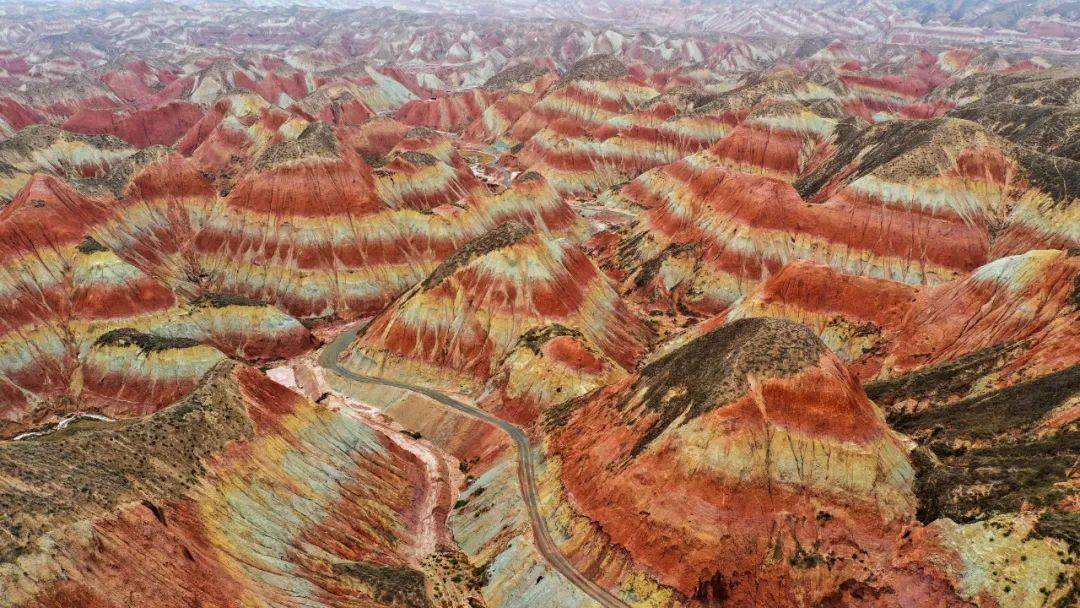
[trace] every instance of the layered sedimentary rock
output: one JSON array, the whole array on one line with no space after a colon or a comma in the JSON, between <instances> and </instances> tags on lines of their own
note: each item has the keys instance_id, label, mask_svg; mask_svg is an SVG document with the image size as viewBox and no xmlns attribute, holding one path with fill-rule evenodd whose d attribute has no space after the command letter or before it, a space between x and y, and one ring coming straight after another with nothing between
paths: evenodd
<instances>
[{"instance_id":1,"label":"layered sedimentary rock","mask_svg":"<svg viewBox=\"0 0 1080 608\"><path fill-rule=\"evenodd\" d=\"M112 417L128 417L152 413L190 393L210 369L225 359L225 355L216 349L189 338L170 338L141 332L132 328L118 328L104 333L95 340L82 360L80 372L83 389L79 396L82 409L95 409Z\"/></svg>"},{"instance_id":2,"label":"layered sedimentary rock","mask_svg":"<svg viewBox=\"0 0 1080 608\"><path fill-rule=\"evenodd\" d=\"M643 101L624 101L623 106L612 105L608 113L594 116L580 112L567 116L551 116L545 127L529 137L519 155L518 162L545 174L562 190L573 193L594 192L633 178L645 170L668 163L713 144L744 118L753 105L765 99L808 99L819 93L836 96L822 87L806 89L794 85L786 87L775 84L792 80L780 78L747 84L728 93L710 95L691 87L676 87ZM577 75L572 71L562 80L568 88L580 81L583 85L615 87L627 80L591 81L591 73L617 74L619 66L600 55L583 61L582 73ZM560 94L557 86L536 108L554 104Z\"/></svg>"},{"instance_id":3,"label":"layered sedimentary rock","mask_svg":"<svg viewBox=\"0 0 1080 608\"><path fill-rule=\"evenodd\" d=\"M1075 348L1078 313L1075 298L1075 281L1080 269L1080 259L1071 252L1056 250L1038 250L1019 255L1006 257L985 265L964 279L924 290L919 296L895 333L895 345L889 350L885 364L886 374L893 376L958 360L975 353L1011 345L1010 362L996 370L994 384L1010 384L1014 379L1046 374L1078 363Z\"/></svg>"},{"instance_id":4,"label":"layered sedimentary rock","mask_svg":"<svg viewBox=\"0 0 1080 608\"><path fill-rule=\"evenodd\" d=\"M108 110L82 110L65 121L62 126L65 130L92 135L113 135L137 147L142 148L153 145L174 145L203 115L203 109L199 106L188 102L174 101L154 107L126 111Z\"/></svg>"},{"instance_id":5,"label":"layered sedimentary rock","mask_svg":"<svg viewBox=\"0 0 1080 608\"><path fill-rule=\"evenodd\" d=\"M227 179L235 172L240 171L278 138L295 139L306 127L308 122L273 106L254 94L235 94L222 98L214 104L195 125L191 127L177 143L178 151L191 158L200 171Z\"/></svg>"},{"instance_id":6,"label":"layered sedimentary rock","mask_svg":"<svg viewBox=\"0 0 1080 608\"><path fill-rule=\"evenodd\" d=\"M197 298L207 276L193 248L195 236L210 214L218 194L210 180L199 171L195 163L177 154L169 154L150 160L134 172L115 203L108 204L115 212L94 228L97 238L120 256L183 295Z\"/></svg>"},{"instance_id":7,"label":"layered sedimentary rock","mask_svg":"<svg viewBox=\"0 0 1080 608\"><path fill-rule=\"evenodd\" d=\"M524 333L500 363L480 398L480 403L502 418L528 427L536 423L545 410L588 392L613 383L626 375L625 369L591 343L581 332L559 324L552 324L534 328Z\"/></svg>"},{"instance_id":8,"label":"layered sedimentary rock","mask_svg":"<svg viewBox=\"0 0 1080 608\"><path fill-rule=\"evenodd\" d=\"M820 237L795 235L795 242L787 238L771 238L792 224L806 225L797 219L815 211L805 207L797 193L787 184L764 177L731 172L723 168L697 164L697 156L645 174L623 189L621 194L646 209L621 240L607 263L623 283L623 289L632 292L646 308L672 315L711 315L722 311L766 276L802 252L819 250Z\"/></svg>"},{"instance_id":9,"label":"layered sedimentary rock","mask_svg":"<svg viewBox=\"0 0 1080 608\"><path fill-rule=\"evenodd\" d=\"M757 106L729 133L709 149L710 158L737 171L769 175L787 181L793 181L822 163L834 153L838 133L843 135L859 127L853 118L846 118L835 101L806 104L798 102L766 102Z\"/></svg>"},{"instance_id":10,"label":"layered sedimentary rock","mask_svg":"<svg viewBox=\"0 0 1080 608\"><path fill-rule=\"evenodd\" d=\"M775 605L812 604L825 598L847 580L866 582L874 576L873 556L887 550L910 516L915 504L908 485L913 474L900 439L889 430L880 411L868 400L851 374L807 328L785 320L752 319L737 321L705 335L610 386L566 405L547 417L551 453L561 460L562 476L571 505L602 528L607 538L660 581L694 602L706 605L768 603Z\"/></svg>"},{"instance_id":11,"label":"layered sedimentary rock","mask_svg":"<svg viewBox=\"0 0 1080 608\"><path fill-rule=\"evenodd\" d=\"M10 200L34 173L46 173L72 180L83 178L100 178L106 176L123 160L134 153L135 149L116 137L83 135L44 125L36 125L25 128L10 138L0 143L0 162L4 172L0 174L0 200Z\"/></svg>"},{"instance_id":12,"label":"layered sedimentary rock","mask_svg":"<svg viewBox=\"0 0 1080 608\"><path fill-rule=\"evenodd\" d=\"M726 321L754 317L770 317L783 318L806 325L862 378L875 375L880 367L882 355L918 296L917 289L906 284L880 279L843 274L825 265L811 262L798 261L790 263L758 285L756 289L736 302L726 314Z\"/></svg>"},{"instance_id":13,"label":"layered sedimentary rock","mask_svg":"<svg viewBox=\"0 0 1080 608\"><path fill-rule=\"evenodd\" d=\"M932 93L932 98L949 99L959 107L975 103L1004 104L1016 104L1040 106L1075 106L1080 100L1080 86L1071 70L1066 68L1045 70L1034 69L1003 73L999 72L974 73L946 84Z\"/></svg>"},{"instance_id":14,"label":"layered sedimentary rock","mask_svg":"<svg viewBox=\"0 0 1080 608\"><path fill-rule=\"evenodd\" d=\"M1052 155L1075 160L1080 159L1080 147L1077 143L1077 135L1080 130L1080 110L1075 106L1035 105L1001 102L978 102L950 111L948 115L976 122L1014 142Z\"/></svg>"},{"instance_id":15,"label":"layered sedimentary rock","mask_svg":"<svg viewBox=\"0 0 1080 608\"><path fill-rule=\"evenodd\" d=\"M574 236L581 230L576 216L540 175L523 175L500 192L489 192L472 174L465 162L444 139L416 133L399 141L391 162L378 176L326 123L317 123L297 138L267 148L255 168L223 197L190 161L175 155L163 156L137 169L117 206L118 211L94 231L98 237L131 263L193 300L207 294L231 294L271 302L296 317L345 316L374 313L427 273L463 243L504 221L519 220L553 235ZM403 172L410 168L422 171L444 167L451 180L464 185L460 191L444 183L429 184ZM434 214L431 209L446 202L456 203ZM433 155L443 155L453 167ZM394 183L410 190L396 190Z\"/></svg>"},{"instance_id":16,"label":"layered sedimentary rock","mask_svg":"<svg viewBox=\"0 0 1080 608\"><path fill-rule=\"evenodd\" d=\"M422 149L401 148L403 142L399 142L387 157L386 162L380 166L376 175L376 186L379 198L392 208L429 209L454 202L483 187L464 160L451 148L442 150L445 160L422 150L437 142L430 141L409 143ZM439 153L438 147L431 150Z\"/></svg>"},{"instance_id":17,"label":"layered sedimentary rock","mask_svg":"<svg viewBox=\"0 0 1080 608\"><path fill-rule=\"evenodd\" d=\"M326 123L315 123L294 140L283 141L267 149L256 162L256 170L242 178L228 196L216 202L216 212L200 226L193 247L211 290L268 300L299 317L346 316L374 312L422 276L455 248L461 227L447 218L425 212L439 202L415 196L405 199L391 197L382 178L374 176L368 166L350 147L344 146ZM404 153L394 168L401 169L411 155L432 159L430 165L443 164L426 153ZM446 191L439 184L429 190L441 198ZM405 181L416 193L424 182ZM427 169L427 163L409 166Z\"/></svg>"},{"instance_id":18,"label":"layered sedimentary rock","mask_svg":"<svg viewBox=\"0 0 1080 608\"><path fill-rule=\"evenodd\" d=\"M499 139L511 129L516 121L524 115L557 80L557 76L549 70L533 65L523 63L503 70L484 83L484 88L500 92L500 96L481 113L463 132L463 137L470 140L491 143Z\"/></svg>"},{"instance_id":19,"label":"layered sedimentary rock","mask_svg":"<svg viewBox=\"0 0 1080 608\"><path fill-rule=\"evenodd\" d=\"M107 363L111 356L94 346L110 346L114 342L97 343L102 335L123 328L137 334L212 346L234 357L257 360L294 356L315 346L311 333L293 318L263 303L209 293L190 304L166 283L156 279L162 269L118 239L116 250L102 243L113 243L117 223L126 228L140 220L134 213L117 219L112 206L83 196L56 178L38 175L0 213L0 254L5 260L0 303L4 310L0 346L4 351L0 400L6 432L65 413L84 393L106 395L122 390L116 385L130 384L126 398L139 397L140 385L178 385L182 388L151 389L143 406L168 404L203 375L174 359L148 348L143 352L167 361L137 360L129 370L137 377L128 382L107 377L114 371L125 372L130 364ZM200 352L195 359L215 358ZM182 234L169 233L172 238L182 239ZM167 248L153 254L169 255ZM159 227L166 233L172 226Z\"/></svg>"},{"instance_id":20,"label":"layered sedimentary rock","mask_svg":"<svg viewBox=\"0 0 1080 608\"><path fill-rule=\"evenodd\" d=\"M173 314L167 322L169 334L194 339L218 349L233 358L249 362L273 360L294 357L310 350L316 346L316 341L307 327L294 317L266 302L229 294L205 293L180 312Z\"/></svg>"},{"instance_id":21,"label":"layered sedimentary rock","mask_svg":"<svg viewBox=\"0 0 1080 608\"><path fill-rule=\"evenodd\" d=\"M67 75L54 81L40 81L26 87L23 95L42 116L62 119L85 109L103 109L121 106L121 100L103 84L92 79L89 75L80 73Z\"/></svg>"},{"instance_id":22,"label":"layered sedimentary rock","mask_svg":"<svg viewBox=\"0 0 1080 608\"><path fill-rule=\"evenodd\" d=\"M332 83L323 86L309 94L292 107L308 120L325 122L338 125L361 125L376 114L364 101L364 93L360 88L351 83Z\"/></svg>"},{"instance_id":23,"label":"layered sedimentary rock","mask_svg":"<svg viewBox=\"0 0 1080 608\"><path fill-rule=\"evenodd\" d=\"M9 5L0 12L0 282L0 604L46 608L215 605L562 608L591 605L597 587L633 606L1062 607L1077 604L1078 574L1076 248L1080 246L1080 160L1077 156L1076 26L1066 3L957 2L946 12L923 4L810 0L789 7L669 2L479 4L464 0L423 7L407 0L375 9L217 5ZM416 392L337 376L313 349L358 326L365 329L341 361L355 371L427 386L517 425L526 439ZM564 568L557 549L591 584Z\"/></svg>"},{"instance_id":24,"label":"layered sedimentary rock","mask_svg":"<svg viewBox=\"0 0 1080 608\"><path fill-rule=\"evenodd\" d=\"M413 374L417 377L437 378L450 372L453 379L468 384L486 381L522 334L534 328L555 322L579 331L609 357L625 367L632 367L643 353L649 340L649 329L632 314L596 267L573 243L547 237L518 222L508 222L462 247L373 321L353 346L346 363L357 369L378 369L393 375Z\"/></svg>"},{"instance_id":25,"label":"layered sedimentary rock","mask_svg":"<svg viewBox=\"0 0 1080 608\"><path fill-rule=\"evenodd\" d=\"M199 230L194 246L206 270L212 277L216 290L274 301L297 316L325 316L347 306L359 307L365 295L360 283L372 271L361 266L362 254L353 238L340 244L333 236L335 223L348 223L351 217L370 215L383 208L375 198L371 173L353 151L339 147L333 132L324 124L316 123L295 140L282 142L267 149L256 162L256 171L245 176L219 205L219 212ZM302 283L303 289L293 289L291 285ZM351 273L353 277L338 276Z\"/></svg>"},{"instance_id":26,"label":"layered sedimentary rock","mask_svg":"<svg viewBox=\"0 0 1080 608\"><path fill-rule=\"evenodd\" d=\"M497 226L509 221L518 221L556 238L565 237L577 242L585 231L582 220L566 202L560 193L541 174L530 171L516 176L506 188L488 195L477 196L469 200L469 214L476 218L474 224L478 226Z\"/></svg>"},{"instance_id":27,"label":"layered sedimentary rock","mask_svg":"<svg viewBox=\"0 0 1080 608\"><path fill-rule=\"evenodd\" d=\"M344 143L352 147L370 164L375 165L381 162L381 158L397 145L412 128L390 118L374 118L354 128L339 129L339 135Z\"/></svg>"},{"instance_id":28,"label":"layered sedimentary rock","mask_svg":"<svg viewBox=\"0 0 1080 608\"><path fill-rule=\"evenodd\" d=\"M433 128L442 131L454 132L462 130L481 115L497 99L496 92L479 89L472 89L462 93L440 97L428 100L414 100L403 105L395 114L395 118L406 124Z\"/></svg>"},{"instance_id":29,"label":"layered sedimentary rock","mask_svg":"<svg viewBox=\"0 0 1080 608\"><path fill-rule=\"evenodd\" d=\"M128 264L87 236L86 216L102 219L102 215L87 199L56 178L38 175L0 213L0 254L4 261L0 347L4 350L0 404L5 426L45 417L75 390L71 386L82 342L96 336L95 329L122 320L164 310L174 304L175 298L169 290Z\"/></svg>"},{"instance_id":30,"label":"layered sedimentary rock","mask_svg":"<svg viewBox=\"0 0 1080 608\"><path fill-rule=\"evenodd\" d=\"M886 211L909 209L924 217L928 227L953 223L948 232L985 250L991 242L988 228L998 226L1004 218L1005 228L995 239L993 250L971 258L986 260L1039 247L1068 247L1075 231L1065 217L1076 212L1072 202L1077 196L1080 167L1074 162L1015 146L972 122L946 118L919 122L907 121L867 130L844 146L830 161L795 185L808 201L850 206L855 210L868 203L883 206ZM970 271L969 262L958 266Z\"/></svg>"},{"instance_id":31,"label":"layered sedimentary rock","mask_svg":"<svg viewBox=\"0 0 1080 608\"><path fill-rule=\"evenodd\" d=\"M424 543L424 517L410 487L425 474L418 460L352 412L319 407L248 367L220 363L190 396L173 406L125 424L109 422L76 423L64 429L0 445L6 474L33 486L6 486L0 501L12 526L3 532L4 558L0 566L6 601L13 606L124 606L135 603L177 607L209 602L221 606L302 601L311 606L428 606L436 587L463 607L468 596L479 602L471 574L441 581L439 562L423 563L414 549Z\"/></svg>"},{"instance_id":32,"label":"layered sedimentary rock","mask_svg":"<svg viewBox=\"0 0 1080 608\"><path fill-rule=\"evenodd\" d=\"M657 95L657 91L627 73L626 67L609 55L595 55L582 60L573 66L549 91L515 122L508 135L508 140L524 145L519 162L544 174L562 192L596 191L620 180L619 159L612 156L602 142L618 132L604 126L614 119L633 110L640 104Z\"/></svg>"},{"instance_id":33,"label":"layered sedimentary rock","mask_svg":"<svg viewBox=\"0 0 1080 608\"><path fill-rule=\"evenodd\" d=\"M819 168L796 181L794 189L772 180L731 173L717 167L706 152L644 174L620 191L621 202L645 208L636 226L630 228L611 263L617 277L625 277L646 301L669 307L688 306L701 315L718 313L786 263L798 259L821 262L843 273L915 284L936 284L956 278L1021 245L1011 244L1022 239L1029 248L1040 242L1057 247L1073 231L1068 221L1058 221L1074 213L1069 189L1052 188L1039 172L1043 161L964 120L900 121L871 128L844 143ZM995 248L991 248L991 233L1004 223ZM1028 225L1045 226L1042 231L1025 230Z\"/></svg>"}]
</instances>

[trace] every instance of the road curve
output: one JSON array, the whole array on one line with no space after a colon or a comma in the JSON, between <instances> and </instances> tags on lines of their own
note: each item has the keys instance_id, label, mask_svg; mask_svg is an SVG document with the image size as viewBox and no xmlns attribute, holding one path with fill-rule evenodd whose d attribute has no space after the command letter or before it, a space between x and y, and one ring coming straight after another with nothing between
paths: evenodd
<instances>
[{"instance_id":1,"label":"road curve","mask_svg":"<svg viewBox=\"0 0 1080 608\"><path fill-rule=\"evenodd\" d=\"M341 366L338 359L341 352L351 344L363 326L359 326L343 332L325 347L319 359L320 365L338 375L356 381L377 384L403 389L422 395L454 410L497 427L507 434L515 443L518 453L518 474L519 484L531 523L535 545L545 560L584 593L606 608L629 608L629 605L579 572L560 551L551 537L545 521L540 514L537 502L537 485L530 441L522 429L487 412L429 388L368 375L357 374Z\"/></svg>"}]
</instances>

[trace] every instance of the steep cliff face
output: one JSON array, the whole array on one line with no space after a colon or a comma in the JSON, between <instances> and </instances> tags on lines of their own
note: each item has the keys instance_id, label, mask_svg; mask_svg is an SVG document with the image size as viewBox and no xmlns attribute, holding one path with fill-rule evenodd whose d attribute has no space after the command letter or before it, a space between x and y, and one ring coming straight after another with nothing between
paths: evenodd
<instances>
[{"instance_id":1,"label":"steep cliff face","mask_svg":"<svg viewBox=\"0 0 1080 608\"><path fill-rule=\"evenodd\" d=\"M645 366L641 372L550 412L547 421L552 453L561 460L563 481L571 504L601 527L611 540L654 577L696 603L741 605L764 601L776 605L800 605L818 602L848 579L867 581L875 569L873 556L885 552L913 513L914 499L909 488L913 472L900 439L889 430L880 411L866 397L851 374L807 328L788 321L749 318L726 325Z\"/></svg>"},{"instance_id":2,"label":"steep cliff face","mask_svg":"<svg viewBox=\"0 0 1080 608\"><path fill-rule=\"evenodd\" d=\"M424 474L422 463L354 413L320 407L247 367L219 363L189 397L152 415L126 422L79 421L65 428L1 445L6 476L23 481L0 492L0 503L9 522L0 542L0 575L9 605L33 607L71 606L117 607L131 605L187 606L201 602L222 606L303 601L309 606L433 606L436 595L457 598L451 606L482 605L471 578L434 585L440 571L436 561L421 561L412 549L422 539L422 514L413 499L413 487Z\"/></svg>"}]
</instances>

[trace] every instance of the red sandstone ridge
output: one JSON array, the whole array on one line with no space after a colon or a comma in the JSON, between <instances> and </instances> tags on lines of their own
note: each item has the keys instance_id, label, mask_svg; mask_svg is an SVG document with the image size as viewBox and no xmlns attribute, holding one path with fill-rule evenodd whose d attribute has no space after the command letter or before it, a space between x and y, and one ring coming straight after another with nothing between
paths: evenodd
<instances>
[{"instance_id":1,"label":"red sandstone ridge","mask_svg":"<svg viewBox=\"0 0 1080 608\"><path fill-rule=\"evenodd\" d=\"M453 245L421 233L416 241L401 238L388 221L396 212L377 198L375 180L369 167L349 148L341 145L332 129L323 123L314 123L295 140L282 142L267 149L255 163L255 170L240 181L219 204L220 213L200 229L193 245L216 290L272 301L297 316L320 317L370 311L380 309L410 276L419 276L425 264L446 254ZM348 235L344 240L334 235L342 230Z\"/></svg>"},{"instance_id":2,"label":"red sandstone ridge","mask_svg":"<svg viewBox=\"0 0 1080 608\"><path fill-rule=\"evenodd\" d=\"M406 103L395 114L395 118L406 124L433 128L442 131L460 131L477 118L498 98L496 92L480 89L473 89L463 93L426 100L414 100Z\"/></svg>"},{"instance_id":3,"label":"red sandstone ridge","mask_svg":"<svg viewBox=\"0 0 1080 608\"><path fill-rule=\"evenodd\" d=\"M993 386L1003 386L1055 372L1080 364L1080 358L1073 347L1080 336L1080 312L1076 300L1077 278L1080 274L1080 258L1073 252L1057 250L1036 250L1024 254L1002 258L981 267L964 279L923 290L892 334L892 344L886 353L882 378L897 378L966 361L964 368L952 371L950 381L935 387L941 396L947 395L950 383L963 394L977 381L983 390Z\"/></svg>"},{"instance_id":4,"label":"red sandstone ridge","mask_svg":"<svg viewBox=\"0 0 1080 608\"><path fill-rule=\"evenodd\" d=\"M753 317L781 317L806 324L863 378L887 383L911 375L954 367L948 374L960 394L967 392L977 377L981 387L1006 386L1023 379L1053 373L1080 362L1070 345L1076 340L1077 310L1071 300L1077 269L1076 256L1063 250L1037 250L992 261L962 278L936 286L916 288L898 282L842 274L826 266L803 261L788 264L734 304L723 316L693 328L672 342L679 345L725 321ZM950 394L947 383L929 387L941 397ZM892 395L885 404L892 405L898 400Z\"/></svg>"},{"instance_id":5,"label":"red sandstone ridge","mask_svg":"<svg viewBox=\"0 0 1080 608\"><path fill-rule=\"evenodd\" d=\"M964 275L996 257L1032 247L1061 247L1072 238L1064 218L1075 196L1072 178L1080 169L1069 161L1040 156L963 120L939 119L928 121L898 121L870 128L847 140L818 167L795 182L794 187L721 169L712 149L641 175L620 190L614 202L645 209L616 246L607 248L605 266L633 292L644 307L672 316L718 314L791 260L806 260L826 264L841 273L913 284L938 284ZM1047 177L1051 165L1060 169L1065 180L1056 186Z\"/></svg>"},{"instance_id":6,"label":"red sandstone ridge","mask_svg":"<svg viewBox=\"0 0 1080 608\"><path fill-rule=\"evenodd\" d=\"M826 265L804 261L796 261L785 266L760 284L751 292L736 302L726 314L726 321L752 317L774 317L787 319L807 325L862 379L875 376L880 368L882 357L920 293L917 288L902 283L874 278L843 274ZM689 333L701 332L696 326Z\"/></svg>"},{"instance_id":7,"label":"red sandstone ridge","mask_svg":"<svg viewBox=\"0 0 1080 608\"><path fill-rule=\"evenodd\" d=\"M807 324L866 380L897 378L923 370L941 368L967 361L965 370L953 369L951 381L974 373L983 387L1008 385L1025 378L1045 375L1080 363L1070 344L1076 341L1077 310L1072 298L1078 272L1077 255L1064 250L1037 250L992 261L961 278L940 285L919 288L881 279L844 275L824 265L801 261L786 265L735 304L720 321L752 317L781 317ZM702 331L695 327L686 334L697 335Z\"/></svg>"},{"instance_id":8,"label":"red sandstone ridge","mask_svg":"<svg viewBox=\"0 0 1080 608\"><path fill-rule=\"evenodd\" d=\"M18 608L578 608L595 605L643 608L1072 608L1080 592L1080 265L1080 76L1080 24L1068 0L929 3L901 0L511 2L380 0L377 7L289 7L277 2L75 3L4 3L0 17L0 606Z\"/></svg>"},{"instance_id":9,"label":"red sandstone ridge","mask_svg":"<svg viewBox=\"0 0 1080 608\"><path fill-rule=\"evenodd\" d=\"M125 112L112 110L81 110L62 124L63 128L74 132L90 134L106 134L113 135L133 145L141 148L153 145L171 145L177 142L180 137L203 116L203 110L197 105L184 102L171 102L158 107Z\"/></svg>"},{"instance_id":10,"label":"red sandstone ridge","mask_svg":"<svg viewBox=\"0 0 1080 608\"><path fill-rule=\"evenodd\" d=\"M179 152L192 159L201 172L225 178L244 168L270 145L282 138L293 139L307 126L307 122L269 104L260 97L252 94L234 94L220 99L181 138L176 145Z\"/></svg>"},{"instance_id":11,"label":"red sandstone ridge","mask_svg":"<svg viewBox=\"0 0 1080 608\"><path fill-rule=\"evenodd\" d=\"M823 209L850 212L855 217L896 227L890 231L929 253L935 243L922 241L931 233L952 242L953 253L928 254L922 280L932 284L1003 255L1043 247L1070 247L1073 235L1061 226L1061 207L1068 207L1077 194L1073 175L1080 173L1080 167L1073 161L1046 156L1015 144L972 122L951 118L922 121L897 121L867 129L843 145L829 161L794 184L806 201L822 204ZM902 227L913 215L916 221L909 227ZM1006 229L992 236L1003 221Z\"/></svg>"},{"instance_id":12,"label":"red sandstone ridge","mask_svg":"<svg viewBox=\"0 0 1080 608\"><path fill-rule=\"evenodd\" d=\"M603 275L573 243L553 239L518 222L508 222L464 245L426 278L378 316L357 340L347 360L350 366L360 369L374 368L393 375L411 374L435 378L450 371L451 377L465 383L483 383L495 372L496 367L525 332L554 322L579 331L623 368L632 368L647 348L651 335L646 325L633 315Z\"/></svg>"},{"instance_id":13,"label":"red sandstone ridge","mask_svg":"<svg viewBox=\"0 0 1080 608\"><path fill-rule=\"evenodd\" d=\"M521 63L503 70L486 81L483 85L485 89L501 94L493 103L487 106L463 132L464 139L490 143L502 137L523 114L529 110L559 78L548 69L526 63Z\"/></svg>"},{"instance_id":14,"label":"red sandstone ridge","mask_svg":"<svg viewBox=\"0 0 1080 608\"><path fill-rule=\"evenodd\" d=\"M578 400L547 419L551 454L560 459L568 499L575 508L602 528L610 543L628 552L633 561L695 605L812 605L820 602L848 580L870 583L879 567L873 556L886 553L914 512L914 500L909 487L912 474L902 442L886 425L882 415L841 362L806 327L780 319L740 319L704 335L615 384Z\"/></svg>"},{"instance_id":15,"label":"red sandstone ridge","mask_svg":"<svg viewBox=\"0 0 1080 608\"><path fill-rule=\"evenodd\" d=\"M376 114L363 100L364 94L358 87L349 83L332 83L324 86L309 94L292 107L307 120L325 122L338 125L361 125Z\"/></svg>"},{"instance_id":16,"label":"red sandstone ridge","mask_svg":"<svg viewBox=\"0 0 1080 608\"><path fill-rule=\"evenodd\" d=\"M625 369L591 343L581 332L559 324L552 324L533 328L524 333L500 363L486 386L479 402L500 417L528 427L540 421L543 412L590 391L613 383L626 375Z\"/></svg>"},{"instance_id":17,"label":"red sandstone ridge","mask_svg":"<svg viewBox=\"0 0 1080 608\"><path fill-rule=\"evenodd\" d=\"M154 278L161 267L145 264L146 260L121 247L115 251L101 242L112 242L113 208L79 194L56 178L38 175L0 213L0 258L4 259L0 305L0 349L6 354L0 367L0 409L4 434L66 413L73 400L80 400L83 410L102 410L114 415L152 411L186 393L222 355L215 348L242 359L262 360L293 356L315 346L309 331L293 318L260 302L209 294L189 306L182 296ZM132 335L149 335L139 346L141 357L102 352L98 346L116 346L115 340L100 341L102 336L121 329Z\"/></svg>"},{"instance_id":18,"label":"red sandstone ridge","mask_svg":"<svg viewBox=\"0 0 1080 608\"><path fill-rule=\"evenodd\" d=\"M0 346L5 354L0 365L0 408L4 430L41 420L65 408L64 401L79 392L73 385L82 343L96 336L97 329L132 318L162 311L176 303L171 291L120 259L88 236L92 220L102 220L105 214L84 197L56 178L40 175L31 180L9 205L0 210L0 258L5 272L0 277L3 290L0 300Z\"/></svg>"}]
</instances>

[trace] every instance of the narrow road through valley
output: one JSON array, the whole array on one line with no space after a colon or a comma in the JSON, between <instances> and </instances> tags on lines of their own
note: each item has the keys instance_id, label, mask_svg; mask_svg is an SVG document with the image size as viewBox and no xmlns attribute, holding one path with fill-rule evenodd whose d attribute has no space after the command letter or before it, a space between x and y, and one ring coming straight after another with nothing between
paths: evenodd
<instances>
[{"instance_id":1,"label":"narrow road through valley","mask_svg":"<svg viewBox=\"0 0 1080 608\"><path fill-rule=\"evenodd\" d=\"M319 361L322 367L338 375L351 380L377 384L403 389L422 395L454 410L497 427L506 433L515 443L518 453L518 472L519 484L532 526L535 545L544 559L584 593L606 608L629 608L628 604L598 585L578 571L560 551L551 537L545 521L539 511L537 502L538 494L530 441L522 429L491 414L430 388L390 380L375 376L357 374L341 366L337 360L341 352L351 344L363 326L359 326L343 332L325 347Z\"/></svg>"}]
</instances>

